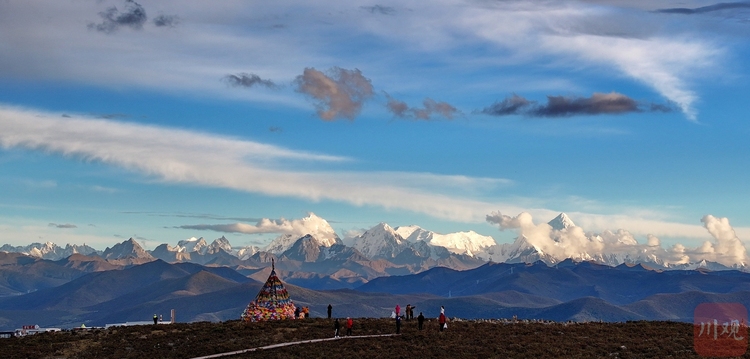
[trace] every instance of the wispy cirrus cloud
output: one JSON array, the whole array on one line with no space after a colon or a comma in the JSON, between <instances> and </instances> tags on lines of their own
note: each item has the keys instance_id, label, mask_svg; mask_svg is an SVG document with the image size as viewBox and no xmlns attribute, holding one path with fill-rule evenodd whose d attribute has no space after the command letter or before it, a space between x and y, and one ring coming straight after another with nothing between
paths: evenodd
<instances>
[{"instance_id":1,"label":"wispy cirrus cloud","mask_svg":"<svg viewBox=\"0 0 750 359\"><path fill-rule=\"evenodd\" d=\"M97 119L75 117L63 118L57 114L0 107L0 145L5 148L18 147L106 163L172 183L188 183L267 195L300 198L313 201L330 200L348 203L360 206L365 205L404 209L429 214L436 217L468 220L481 218L483 210L494 206L481 201L457 197L446 193L470 193L478 189L507 184L507 180L406 172L299 171L290 166L296 161L332 163L342 163L351 160L345 157L310 153L254 142L182 130Z\"/></svg>"},{"instance_id":2,"label":"wispy cirrus cloud","mask_svg":"<svg viewBox=\"0 0 750 359\"><path fill-rule=\"evenodd\" d=\"M499 209L506 213L528 211L537 216L553 218L559 211L541 208L533 209L512 203L481 200L482 194L494 188L513 185L511 181L504 179L403 172L361 172L334 170L301 171L292 167L295 161L331 163L345 163L349 158L293 150L255 142L183 130L74 116L63 118L59 114L0 106L0 145L4 148L21 148L103 163L122 168L169 183L187 183L206 187L223 188L275 197L285 197L316 201L328 200L359 206L375 206L387 209L405 210L447 220L478 223L484 221L486 214ZM577 221L592 229L607 228L627 228L636 234L698 238L705 234L701 227L630 215L606 215L571 212Z\"/></svg>"},{"instance_id":3,"label":"wispy cirrus cloud","mask_svg":"<svg viewBox=\"0 0 750 359\"><path fill-rule=\"evenodd\" d=\"M649 87L676 104L691 119L696 119L697 84L692 81L709 69L720 69L721 46L698 33L681 32L680 27L661 26L662 21L678 17L611 2L604 3L531 1L487 2L444 1L438 5L427 2L407 2L409 11L396 11L389 4L354 3L338 12L325 11L325 6L293 1L297 10L282 13L286 22L300 24L271 34L266 30L279 22L280 11L276 5L263 3L243 4L236 3L208 4L196 1L164 2L164 11L180 11L179 37L172 31L142 31L134 36L114 36L122 28L163 27L173 26L178 19L175 15L160 15L150 21L143 6L133 0L116 2L117 6L105 8L95 2L66 3L47 1L43 7L34 8L14 3L7 4L7 12L14 16L0 23L0 31L14 36L12 50L0 60L0 74L72 81L106 87L133 86L174 92L190 91L196 93L298 105L300 101L287 94L256 93L239 95L216 83L216 79L239 68L251 66L276 79L291 79L301 68L356 64L369 74L379 73L379 87L391 90L396 86L381 81L387 72L413 75L411 80L425 83L456 81L450 67L456 53L475 53L476 48L488 48L474 63L462 62L463 67L494 71L512 66L539 65L566 72L572 69L605 78L625 76ZM318 103L321 116L351 118L362 109L361 102L354 100L354 112L335 111L333 96L309 94ZM415 58L429 58L444 69L445 77L439 81L419 75L413 64ZM396 49L402 56L378 57L386 49ZM103 9L101 21L92 24L90 17ZM360 65L363 58L379 58L365 68ZM42 24L31 21L41 15L51 20ZM80 23L91 23L92 32L81 28ZM35 31L25 29L30 22L38 25ZM113 36L95 36L98 31L110 32ZM462 107L455 100L447 99L455 107ZM340 38L331 34L352 34ZM246 26L251 19L257 26ZM375 37L377 42L362 42ZM335 62L329 54L338 55Z\"/></svg>"}]
</instances>

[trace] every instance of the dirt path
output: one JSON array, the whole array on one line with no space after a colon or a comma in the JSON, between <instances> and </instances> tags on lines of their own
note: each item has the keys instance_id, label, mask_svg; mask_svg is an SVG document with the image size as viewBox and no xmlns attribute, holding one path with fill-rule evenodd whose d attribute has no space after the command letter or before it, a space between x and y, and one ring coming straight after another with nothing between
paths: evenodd
<instances>
[{"instance_id":1,"label":"dirt path","mask_svg":"<svg viewBox=\"0 0 750 359\"><path fill-rule=\"evenodd\" d=\"M382 334L380 335L373 335L351 336L346 336L335 338L327 338L319 339L307 340L292 342L280 343L266 346L247 349L210 355L206 356L196 357L190 359L206 359L217 358L236 355L259 350L271 349L280 347L303 344L335 340L349 339L366 338L380 337L395 336L399 334Z\"/></svg>"}]
</instances>

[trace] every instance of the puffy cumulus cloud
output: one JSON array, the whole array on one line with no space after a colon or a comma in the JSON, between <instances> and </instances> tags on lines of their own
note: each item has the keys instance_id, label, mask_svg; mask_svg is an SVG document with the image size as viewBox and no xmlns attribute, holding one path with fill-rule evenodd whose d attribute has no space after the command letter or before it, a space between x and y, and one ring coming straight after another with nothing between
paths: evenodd
<instances>
[{"instance_id":1,"label":"puffy cumulus cloud","mask_svg":"<svg viewBox=\"0 0 750 359\"><path fill-rule=\"evenodd\" d=\"M271 219L265 218L261 219L255 224L238 223L228 224L208 225L204 224L196 225L186 225L180 226L177 228L197 230L209 230L232 233L257 234L265 234L269 233L282 234L287 234L300 237L305 235L310 234L316 237L326 238L336 233L328 222L313 213L309 213L307 217L299 219L288 220L283 218L279 219Z\"/></svg>"},{"instance_id":2,"label":"puffy cumulus cloud","mask_svg":"<svg viewBox=\"0 0 750 359\"><path fill-rule=\"evenodd\" d=\"M514 94L479 111L481 113L494 116L523 115L534 117L567 117L583 115L619 114L637 112L672 112L672 107L662 104L639 102L625 95L615 92L609 93L593 93L591 97L557 96L548 95L546 104L538 104L523 97Z\"/></svg>"},{"instance_id":3,"label":"puffy cumulus cloud","mask_svg":"<svg viewBox=\"0 0 750 359\"><path fill-rule=\"evenodd\" d=\"M147 16L144 7L132 0L126 0L124 6L124 11L120 11L115 7L111 7L104 11L99 13L102 19L102 22L98 24L90 23L88 27L104 33L111 33L123 26L127 26L137 30L142 28L144 23L147 21Z\"/></svg>"},{"instance_id":4,"label":"puffy cumulus cloud","mask_svg":"<svg viewBox=\"0 0 750 359\"><path fill-rule=\"evenodd\" d=\"M359 69L350 70L334 67L326 74L313 68L306 68L303 73L297 77L295 81L298 92L308 95L317 101L316 105L318 115L321 119L329 121L339 118L353 120L360 112L364 102L374 95L373 87L369 79L363 76Z\"/></svg>"},{"instance_id":5,"label":"puffy cumulus cloud","mask_svg":"<svg viewBox=\"0 0 750 359\"><path fill-rule=\"evenodd\" d=\"M529 228L534 226L531 214L527 212L521 212L518 216L514 217L508 216L496 211L491 213L486 216L486 220L488 223L495 224L499 226L501 230L525 228Z\"/></svg>"},{"instance_id":6,"label":"puffy cumulus cloud","mask_svg":"<svg viewBox=\"0 0 750 359\"><path fill-rule=\"evenodd\" d=\"M708 215L701 220L715 241L707 241L695 248L688 248L678 243L669 248L662 248L659 238L648 234L646 244L640 244L630 232L624 229L619 229L615 231L605 230L600 233L586 232L580 227L572 224L564 228L554 228L548 223L534 224L531 214L524 212L515 217L504 215L499 212L493 212L486 216L486 221L497 226L502 230L513 229L518 231L518 239L509 247L516 249L528 244L559 261L569 258L577 260L594 260L612 264L627 262L645 261L670 265L697 263L704 260L718 263L728 267L748 264L748 256L746 248L736 235L727 218L718 218ZM508 252L513 250L506 247L497 251Z\"/></svg>"},{"instance_id":7,"label":"puffy cumulus cloud","mask_svg":"<svg viewBox=\"0 0 750 359\"><path fill-rule=\"evenodd\" d=\"M652 247L661 246L660 239L657 237L651 234L648 234L647 237L647 244Z\"/></svg>"},{"instance_id":8,"label":"puffy cumulus cloud","mask_svg":"<svg viewBox=\"0 0 750 359\"><path fill-rule=\"evenodd\" d=\"M386 93L387 100L386 109L395 116L401 118L405 118L421 120L430 120L434 114L436 114L448 119L451 119L460 112L453 106L446 102L439 102L427 97L423 102L423 108L410 107L406 102L396 99Z\"/></svg>"},{"instance_id":9,"label":"puffy cumulus cloud","mask_svg":"<svg viewBox=\"0 0 750 359\"><path fill-rule=\"evenodd\" d=\"M259 75L255 74L247 73L240 73L236 75L232 74L226 75L223 79L226 83L232 86L237 87L242 87L249 88L255 86L262 86L273 89L277 87L273 81L266 79L262 79Z\"/></svg>"},{"instance_id":10,"label":"puffy cumulus cloud","mask_svg":"<svg viewBox=\"0 0 750 359\"><path fill-rule=\"evenodd\" d=\"M730 224L728 218L717 218L711 215L706 215L701 220L708 231L714 238L716 242L712 243L707 241L701 248L701 252L707 253L703 259L715 261L725 265L731 265L735 263L748 263L748 258L747 249L737 236L734 229Z\"/></svg>"}]
</instances>

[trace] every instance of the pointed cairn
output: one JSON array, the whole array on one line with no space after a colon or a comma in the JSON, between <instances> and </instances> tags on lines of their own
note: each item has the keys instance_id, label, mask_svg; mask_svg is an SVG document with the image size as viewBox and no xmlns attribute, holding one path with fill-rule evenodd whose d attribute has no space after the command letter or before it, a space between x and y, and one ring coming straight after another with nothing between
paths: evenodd
<instances>
[{"instance_id":1,"label":"pointed cairn","mask_svg":"<svg viewBox=\"0 0 750 359\"><path fill-rule=\"evenodd\" d=\"M267 280L253 301L249 303L241 317L245 322L253 322L273 320L294 319L295 306L283 284L277 276L275 272L275 264L272 258L272 270Z\"/></svg>"}]
</instances>

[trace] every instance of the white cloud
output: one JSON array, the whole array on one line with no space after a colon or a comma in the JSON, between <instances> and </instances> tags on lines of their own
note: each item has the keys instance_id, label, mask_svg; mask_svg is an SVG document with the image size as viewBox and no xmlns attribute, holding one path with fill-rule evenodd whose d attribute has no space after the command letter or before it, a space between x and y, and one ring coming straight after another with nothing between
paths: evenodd
<instances>
[{"instance_id":1,"label":"white cloud","mask_svg":"<svg viewBox=\"0 0 750 359\"><path fill-rule=\"evenodd\" d=\"M701 252L706 253L705 258L709 260L713 260L723 264L732 263L748 263L748 255L746 247L737 236L733 228L729 223L728 218L717 218L711 215L706 215L701 220L708 231L715 239L714 243L706 241L701 248Z\"/></svg>"},{"instance_id":2,"label":"white cloud","mask_svg":"<svg viewBox=\"0 0 750 359\"><path fill-rule=\"evenodd\" d=\"M626 229L604 230L599 233L587 232L580 226L573 226L560 230L556 230L546 223L535 224L531 214L524 212L515 217L506 215L496 211L486 216L487 222L497 225L501 230L512 229L517 230L519 237L523 236L532 245L559 260L570 258L581 260L608 258L613 255L622 260L626 258L633 260L649 260L651 255L666 263L675 264L695 263L705 260L719 263L730 267L737 264L748 264L748 254L745 246L736 235L727 218L718 218L708 215L701 220L715 241L707 241L695 248L690 248L678 243L667 249L661 247L659 238L649 233L645 244L638 243L633 234Z\"/></svg>"},{"instance_id":3,"label":"white cloud","mask_svg":"<svg viewBox=\"0 0 750 359\"><path fill-rule=\"evenodd\" d=\"M509 182L501 179L473 178L465 176L449 176L425 173L380 172L366 173L339 171L319 172L304 172L283 167L293 165L294 161L346 163L347 158L292 150L260 143L182 130L97 119L80 118L64 118L57 114L0 107L0 145L5 148L19 147L110 164L172 183L187 183L231 189L274 196L301 198L314 201L331 200L358 205L373 205L389 208L405 209L447 219L467 221L481 221L488 209L497 205L474 200L455 197L444 192L471 191Z\"/></svg>"},{"instance_id":4,"label":"white cloud","mask_svg":"<svg viewBox=\"0 0 750 359\"><path fill-rule=\"evenodd\" d=\"M555 67L564 71L599 68L610 69L645 84L680 106L690 119L696 116L694 104L698 97L689 81L693 74L710 67L721 53L718 47L694 33L685 34L659 24L671 18L619 7L572 2L561 3L544 1L478 2L458 0L397 2L383 6L393 10L393 14L385 15L362 10L371 2L357 1L346 3L292 1L284 4L231 2L210 3L187 1L139 2L152 20L158 13L176 14L181 20L175 27L156 27L146 22L141 30L127 28L108 34L87 29L86 24L100 20L99 13L111 5L97 2L40 1L33 7L22 1L4 1L0 19L0 74L13 78L59 80L118 88L141 87L164 91L226 97L305 108L310 107L299 94L288 91L239 90L228 87L220 80L230 74L250 71L278 83L289 83L307 67L359 67L372 79L376 88L391 90L401 88L403 82L430 83L434 78L422 78L403 60L428 53L446 64L445 73L450 72L451 61L460 62L462 67L497 69L534 63ZM368 68L361 68L361 57L344 53L378 54L392 51L394 55L368 59ZM487 57L466 56L478 45L494 49ZM350 40L337 37L332 41L333 34L351 34ZM608 71L594 71L600 75L609 77ZM373 35L378 41L362 43ZM398 58L396 67L388 58ZM328 10L334 6L341 9L334 12Z\"/></svg>"},{"instance_id":5,"label":"white cloud","mask_svg":"<svg viewBox=\"0 0 750 359\"><path fill-rule=\"evenodd\" d=\"M276 197L280 196L315 201L328 200L359 206L371 206L415 212L450 221L484 223L486 214L498 209L506 213L528 212L539 218L554 218L560 211L478 199L498 187L512 185L511 180L406 172L301 171L290 166L301 161L343 164L353 160L345 157L300 151L234 138L169 128L81 117L65 118L58 114L0 106L0 145L4 148L22 148L113 165L169 183L185 183L209 187L224 188ZM702 238L706 230L700 226L667 221L650 215L607 215L591 213L569 212L583 228L602 231L608 228L625 228L635 235L652 234L659 237ZM737 228L738 233L750 233L750 228ZM513 226L528 225L529 220ZM236 231L247 230L237 227Z\"/></svg>"},{"instance_id":6,"label":"white cloud","mask_svg":"<svg viewBox=\"0 0 750 359\"><path fill-rule=\"evenodd\" d=\"M224 224L214 225L186 225L179 227L187 229L210 230L225 232L231 232L249 234L263 234L267 233L284 234L289 234L301 237L307 234L320 238L327 238L335 235L335 232L328 222L312 213L310 213L306 218L289 220L284 218L278 219L271 219L265 218L261 219L254 225L243 223Z\"/></svg>"},{"instance_id":7,"label":"white cloud","mask_svg":"<svg viewBox=\"0 0 750 359\"><path fill-rule=\"evenodd\" d=\"M709 44L695 39L687 40L671 38L652 38L648 39L618 38L589 35L579 35L575 36L546 36L542 38L545 47L559 53L571 53L580 58L599 64L613 66L624 74L648 85L668 99L676 103L690 120L696 120L697 113L693 105L698 97L689 87L685 79L690 74L701 68L707 68L720 51Z\"/></svg>"}]
</instances>

